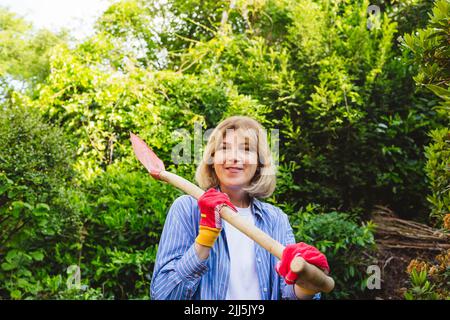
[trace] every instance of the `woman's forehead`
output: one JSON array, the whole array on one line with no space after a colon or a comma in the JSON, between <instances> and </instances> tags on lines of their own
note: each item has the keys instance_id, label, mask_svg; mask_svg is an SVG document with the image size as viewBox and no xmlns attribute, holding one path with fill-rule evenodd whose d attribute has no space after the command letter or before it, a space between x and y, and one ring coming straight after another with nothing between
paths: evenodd
<instances>
[{"instance_id":1,"label":"woman's forehead","mask_svg":"<svg viewBox=\"0 0 450 320\"><path fill-rule=\"evenodd\" d=\"M257 141L257 132L255 129L249 128L240 128L236 129L233 128L225 130L223 140L224 143L256 143Z\"/></svg>"}]
</instances>

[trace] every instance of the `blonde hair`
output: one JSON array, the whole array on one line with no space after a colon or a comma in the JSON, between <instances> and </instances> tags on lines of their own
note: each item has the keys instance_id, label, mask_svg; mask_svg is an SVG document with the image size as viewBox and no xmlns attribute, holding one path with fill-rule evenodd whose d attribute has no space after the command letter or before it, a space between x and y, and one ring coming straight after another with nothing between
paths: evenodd
<instances>
[{"instance_id":1,"label":"blonde hair","mask_svg":"<svg viewBox=\"0 0 450 320\"><path fill-rule=\"evenodd\" d=\"M202 159L197 168L195 178L200 187L206 190L210 188L219 186L219 181L211 160L214 158L215 151L226 135L227 130L246 130L256 134L252 135L252 138L256 139L258 159L258 166L254 176L250 181L250 185L244 188L250 197L266 198L272 195L276 185L276 181L275 168L270 151L266 132L259 122L249 117L243 116L232 116L222 121L213 131L208 140Z\"/></svg>"}]
</instances>

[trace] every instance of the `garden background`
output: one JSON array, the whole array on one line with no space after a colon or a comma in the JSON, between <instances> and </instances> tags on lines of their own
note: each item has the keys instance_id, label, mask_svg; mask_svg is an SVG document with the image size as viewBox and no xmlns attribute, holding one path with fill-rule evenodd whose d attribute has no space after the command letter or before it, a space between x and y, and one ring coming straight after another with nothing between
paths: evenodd
<instances>
[{"instance_id":1,"label":"garden background","mask_svg":"<svg viewBox=\"0 0 450 320\"><path fill-rule=\"evenodd\" d=\"M450 0L407 0L290 0L171 0L151 1L131 0L113 2L96 22L94 35L76 42L70 33L39 30L6 8L0 8L0 299L149 299L149 286L160 235L168 209L180 192L151 178L135 158L129 140L129 131L139 134L163 160L167 168L193 181L195 163L173 164L172 151L183 138L179 131L193 135L196 122L205 130L214 127L222 118L239 114L253 116L268 130L279 129L279 160L277 189L267 201L280 207L289 215L297 240L313 244L327 254L337 288L324 298L449 299L449 266L450 190ZM429 228L444 241L429 240L425 248L385 246L378 235L375 213ZM381 288L368 290L370 264L381 268Z\"/></svg>"}]
</instances>

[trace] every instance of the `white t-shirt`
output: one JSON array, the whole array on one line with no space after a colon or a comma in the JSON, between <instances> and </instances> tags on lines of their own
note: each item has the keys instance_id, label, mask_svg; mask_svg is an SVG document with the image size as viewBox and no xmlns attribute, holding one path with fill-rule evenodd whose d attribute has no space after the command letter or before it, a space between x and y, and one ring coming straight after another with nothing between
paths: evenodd
<instances>
[{"instance_id":1,"label":"white t-shirt","mask_svg":"<svg viewBox=\"0 0 450 320\"><path fill-rule=\"evenodd\" d=\"M255 247L255 242L234 227L223 220L228 246L230 257L230 273L229 284L226 296L226 300L261 300L260 286L257 274L256 264ZM247 208L238 208L238 214L252 224L254 224L255 219L250 206Z\"/></svg>"}]
</instances>

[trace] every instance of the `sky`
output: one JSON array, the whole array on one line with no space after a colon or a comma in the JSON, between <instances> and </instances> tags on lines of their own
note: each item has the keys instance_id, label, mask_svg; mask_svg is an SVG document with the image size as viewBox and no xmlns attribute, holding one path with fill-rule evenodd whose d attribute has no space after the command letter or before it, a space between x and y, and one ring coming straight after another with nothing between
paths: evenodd
<instances>
[{"instance_id":1,"label":"sky","mask_svg":"<svg viewBox=\"0 0 450 320\"><path fill-rule=\"evenodd\" d=\"M111 4L112 0L0 0L0 6L5 7L23 17L37 28L46 28L53 31L57 31L64 27L69 29L74 37L80 40L87 36L91 35L93 31L93 26L96 20Z\"/></svg>"}]
</instances>

